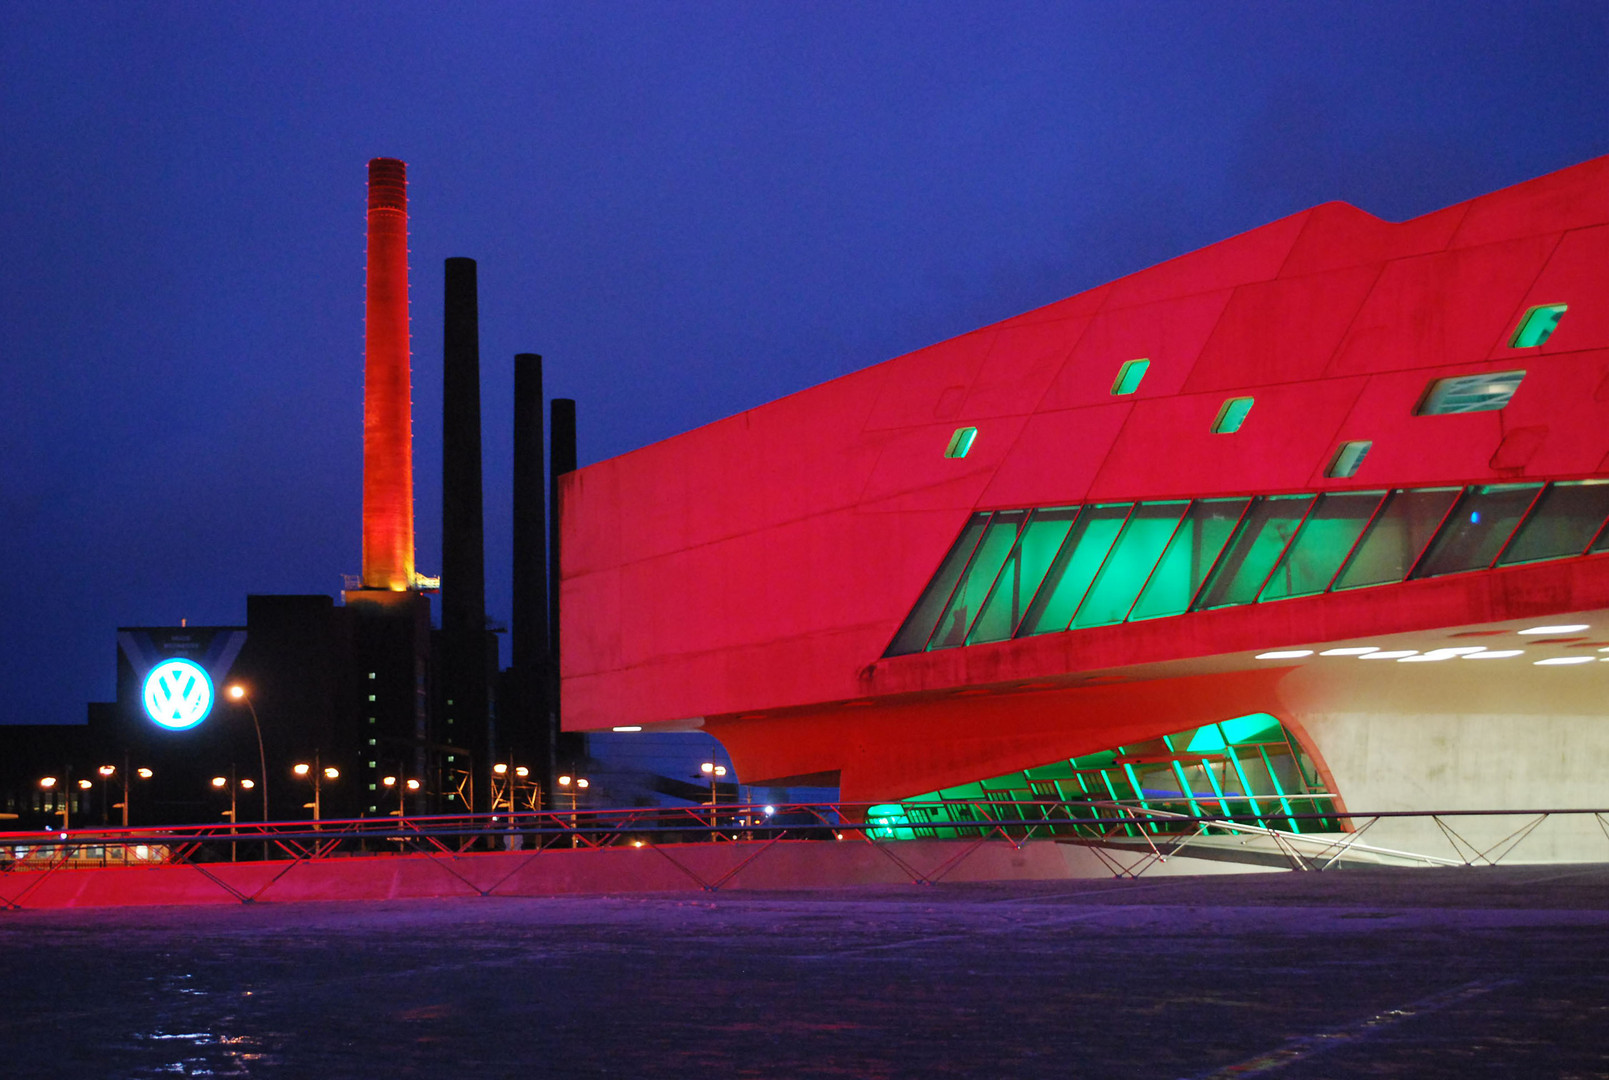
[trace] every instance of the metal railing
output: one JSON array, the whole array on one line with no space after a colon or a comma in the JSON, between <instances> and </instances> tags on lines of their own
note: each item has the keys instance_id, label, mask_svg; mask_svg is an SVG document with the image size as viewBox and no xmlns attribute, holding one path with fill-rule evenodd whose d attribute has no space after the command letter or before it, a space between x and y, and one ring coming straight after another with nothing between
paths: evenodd
<instances>
[{"instance_id":1,"label":"metal railing","mask_svg":"<svg viewBox=\"0 0 1609 1080\"><path fill-rule=\"evenodd\" d=\"M64 869L182 865L195 868L244 901L251 899L207 869L229 861L280 864L273 882L298 864L354 856L423 855L448 864L477 853L519 851L534 857L556 849L651 848L671 859L706 889L719 889L773 846L786 842L860 842L873 845L917 883L937 883L988 841L1003 841L1018 849L1032 841L1053 841L1088 848L1115 877L1136 877L1193 847L1202 855L1239 850L1282 860L1295 870L1323 870L1358 861L1417 866L1496 866L1550 819L1590 817L1606 840L1604 855L1609 859L1609 809L1556 809L1279 813L1197 816L1118 802L946 800L916 804L945 815L928 821L894 820L888 808L911 809L911 804L827 803L604 809L306 821L0 833L0 875L36 875L24 891L32 891L44 877ZM1369 845L1363 841L1379 823L1402 819L1430 821L1449 848L1441 855ZM677 845L744 842L739 861L716 880L705 880L671 855ZM899 852L902 844L915 840L943 841L947 857L938 866L921 871ZM1497 839L1473 840L1468 825L1476 819L1515 819ZM20 907L20 894L0 900L0 908Z\"/></svg>"}]
</instances>

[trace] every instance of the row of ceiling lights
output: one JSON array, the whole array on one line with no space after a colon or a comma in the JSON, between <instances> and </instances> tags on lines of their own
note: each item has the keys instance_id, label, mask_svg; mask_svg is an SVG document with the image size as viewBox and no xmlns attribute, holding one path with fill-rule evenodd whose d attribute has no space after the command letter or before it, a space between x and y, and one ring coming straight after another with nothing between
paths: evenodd
<instances>
[{"instance_id":1,"label":"row of ceiling lights","mask_svg":"<svg viewBox=\"0 0 1609 1080\"><path fill-rule=\"evenodd\" d=\"M1438 648L1422 652L1414 649L1390 650L1370 646L1336 648L1320 651L1318 655L1327 657L1344 656L1367 660L1393 660L1401 662L1431 662L1454 659L1482 660L1507 658L1524 655L1525 649L1488 649L1484 647L1458 647ZM1518 631L1520 635L1552 635L1576 633L1590 629L1585 623L1534 627ZM1609 655L1601 657L1587 656L1550 657L1532 662L1539 666L1560 666L1586 664L1601 660L1609 663ZM1288 649L1259 653L1256 658L1262 660L1297 659L1315 655L1312 649ZM1609 653L1609 645L1596 650L1601 653Z\"/></svg>"}]
</instances>

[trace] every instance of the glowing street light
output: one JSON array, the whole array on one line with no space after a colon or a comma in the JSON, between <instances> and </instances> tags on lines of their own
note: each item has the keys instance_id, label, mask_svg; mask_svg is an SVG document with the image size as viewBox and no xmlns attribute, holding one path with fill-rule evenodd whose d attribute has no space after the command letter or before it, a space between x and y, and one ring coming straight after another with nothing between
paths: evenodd
<instances>
[{"instance_id":1,"label":"glowing street light","mask_svg":"<svg viewBox=\"0 0 1609 1080\"><path fill-rule=\"evenodd\" d=\"M269 799L267 781L266 757L260 724L254 705L246 688L241 682L229 685L226 691L230 699L246 706L251 717L259 746L260 766L260 775L262 779L262 819L265 824L269 819ZM267 855L267 847L265 842L265 859Z\"/></svg>"},{"instance_id":2,"label":"glowing street light","mask_svg":"<svg viewBox=\"0 0 1609 1080\"><path fill-rule=\"evenodd\" d=\"M382 778L382 785L389 789L396 789L399 800L399 808L396 812L400 820L406 817L405 799L408 793L419 791L421 786L419 779L409 779L403 780L393 775L388 775Z\"/></svg>"},{"instance_id":3,"label":"glowing street light","mask_svg":"<svg viewBox=\"0 0 1609 1080\"><path fill-rule=\"evenodd\" d=\"M294 764L293 773L300 778L311 777L313 784L313 802L304 806L312 806L314 823L321 821L321 789L323 780L336 780L340 774L336 767L321 767L317 751L315 751L314 762L310 765L304 762Z\"/></svg>"},{"instance_id":4,"label":"glowing street light","mask_svg":"<svg viewBox=\"0 0 1609 1080\"><path fill-rule=\"evenodd\" d=\"M725 765L713 762L703 762L700 767L703 774L709 777L710 787L711 825L712 829L716 828L718 820L716 811L718 796L717 785L718 779L728 774ZM712 839L719 839L719 833L712 834Z\"/></svg>"},{"instance_id":5,"label":"glowing street light","mask_svg":"<svg viewBox=\"0 0 1609 1080\"><path fill-rule=\"evenodd\" d=\"M570 826L573 832L576 825L576 816L577 802L579 791L589 788L588 778L568 775L562 775L557 778L558 786L569 794L572 814L570 820ZM572 835L572 847L579 847L579 839L578 835Z\"/></svg>"}]
</instances>

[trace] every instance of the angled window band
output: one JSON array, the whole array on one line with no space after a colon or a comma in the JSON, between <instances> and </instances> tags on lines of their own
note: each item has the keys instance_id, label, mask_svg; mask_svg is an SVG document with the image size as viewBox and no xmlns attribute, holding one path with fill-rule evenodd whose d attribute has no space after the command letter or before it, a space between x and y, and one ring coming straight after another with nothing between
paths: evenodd
<instances>
[{"instance_id":1,"label":"angled window band","mask_svg":"<svg viewBox=\"0 0 1609 1080\"><path fill-rule=\"evenodd\" d=\"M1121 365L1110 392L1114 396L1130 395L1136 392L1149 368L1150 360L1142 358L1128 361Z\"/></svg>"},{"instance_id":2,"label":"angled window band","mask_svg":"<svg viewBox=\"0 0 1609 1080\"><path fill-rule=\"evenodd\" d=\"M945 458L965 458L972 447L978 432L978 428L969 426L956 429L952 435L944 452Z\"/></svg>"},{"instance_id":3,"label":"angled window band","mask_svg":"<svg viewBox=\"0 0 1609 1080\"><path fill-rule=\"evenodd\" d=\"M1568 307L1568 304L1556 303L1534 306L1527 310L1509 343L1511 348L1531 348L1544 344L1556 329Z\"/></svg>"},{"instance_id":4,"label":"angled window band","mask_svg":"<svg viewBox=\"0 0 1609 1080\"><path fill-rule=\"evenodd\" d=\"M1533 562L1593 555L1609 549L1609 480L1588 480L1103 503L974 512L967 521L883 655L898 656L1293 598Z\"/></svg>"},{"instance_id":5,"label":"angled window band","mask_svg":"<svg viewBox=\"0 0 1609 1080\"><path fill-rule=\"evenodd\" d=\"M1225 400L1218 412L1211 429L1213 433L1233 433L1239 430L1254 405L1254 397L1235 397Z\"/></svg>"}]
</instances>

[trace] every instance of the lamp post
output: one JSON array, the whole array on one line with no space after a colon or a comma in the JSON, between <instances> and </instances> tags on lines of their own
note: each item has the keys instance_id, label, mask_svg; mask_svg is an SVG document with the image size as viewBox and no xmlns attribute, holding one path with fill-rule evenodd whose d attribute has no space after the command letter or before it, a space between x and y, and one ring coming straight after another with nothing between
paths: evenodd
<instances>
[{"instance_id":1,"label":"lamp post","mask_svg":"<svg viewBox=\"0 0 1609 1080\"><path fill-rule=\"evenodd\" d=\"M313 810L313 819L316 829L321 817L321 786L323 779L334 780L339 777L339 770L334 767L320 767L319 754L315 751L313 764L297 763L293 769L294 775L304 778L311 777L313 785L313 801L310 805Z\"/></svg>"},{"instance_id":2,"label":"lamp post","mask_svg":"<svg viewBox=\"0 0 1609 1080\"><path fill-rule=\"evenodd\" d=\"M382 785L389 789L396 788L399 799L399 808L397 812L400 821L406 817L405 801L407 793L419 791L420 783L417 779L400 780L397 776L388 775L382 778Z\"/></svg>"},{"instance_id":3,"label":"lamp post","mask_svg":"<svg viewBox=\"0 0 1609 1080\"><path fill-rule=\"evenodd\" d=\"M259 746L260 764L260 775L262 787L262 819L266 826L269 819L269 802L267 778L266 758L260 724L252 701L244 685L236 683L229 686L227 691L231 699L245 705L252 719ZM268 853L265 844L265 858Z\"/></svg>"},{"instance_id":4,"label":"lamp post","mask_svg":"<svg viewBox=\"0 0 1609 1080\"><path fill-rule=\"evenodd\" d=\"M107 783L116 774L116 767L111 765L103 765L96 769L101 779L102 798L101 802L103 830L109 823L109 812Z\"/></svg>"},{"instance_id":5,"label":"lamp post","mask_svg":"<svg viewBox=\"0 0 1609 1080\"><path fill-rule=\"evenodd\" d=\"M121 780L122 801L120 805L122 813L122 827L126 829L130 826L130 803L133 779L150 780L154 774L152 769L146 767L130 768L130 755L125 754L125 764L122 769ZM104 765L97 770L104 779L117 774L116 766Z\"/></svg>"},{"instance_id":6,"label":"lamp post","mask_svg":"<svg viewBox=\"0 0 1609 1080\"><path fill-rule=\"evenodd\" d=\"M571 847L579 847L579 837L574 832L576 825L576 814L578 795L579 791L589 788L589 780L584 777L573 777L569 775L562 775L557 778L558 785L569 794L571 809L570 826L572 830Z\"/></svg>"},{"instance_id":7,"label":"lamp post","mask_svg":"<svg viewBox=\"0 0 1609 1080\"><path fill-rule=\"evenodd\" d=\"M703 762L700 767L703 774L709 777L710 785L711 826L713 831L718 828L717 802L718 795L717 786L718 778L723 777L727 774L726 766L713 762ZM719 833L712 831L712 839L720 839Z\"/></svg>"},{"instance_id":8,"label":"lamp post","mask_svg":"<svg viewBox=\"0 0 1609 1080\"><path fill-rule=\"evenodd\" d=\"M63 819L62 832L67 832L70 827L70 804L71 794L65 779L60 780L54 776L45 776L40 779L39 784L43 790L54 792L60 786L63 800L61 812ZM70 774L70 768L63 772L64 779Z\"/></svg>"},{"instance_id":9,"label":"lamp post","mask_svg":"<svg viewBox=\"0 0 1609 1080\"><path fill-rule=\"evenodd\" d=\"M230 820L232 834L238 835L238 813L237 790L250 790L256 786L250 777L236 780L236 768L232 763L229 777L217 776L211 779L211 786L216 790L229 789L230 797L230 809L226 812ZM231 840L231 861L237 861L237 841Z\"/></svg>"}]
</instances>

